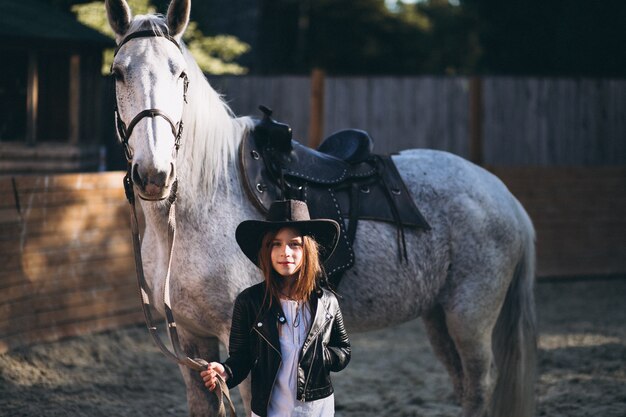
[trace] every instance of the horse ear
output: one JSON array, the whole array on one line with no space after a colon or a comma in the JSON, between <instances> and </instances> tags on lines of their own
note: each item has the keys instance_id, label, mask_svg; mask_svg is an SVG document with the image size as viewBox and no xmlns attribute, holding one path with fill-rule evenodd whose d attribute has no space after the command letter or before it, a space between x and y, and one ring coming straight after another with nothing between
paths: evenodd
<instances>
[{"instance_id":1,"label":"horse ear","mask_svg":"<svg viewBox=\"0 0 626 417\"><path fill-rule=\"evenodd\" d=\"M127 31L129 29L132 16L130 8L125 0L106 0L106 9L109 23L114 32L119 36L123 36Z\"/></svg>"},{"instance_id":2,"label":"horse ear","mask_svg":"<svg viewBox=\"0 0 626 417\"><path fill-rule=\"evenodd\" d=\"M170 31L170 35L175 36L182 35L186 28L189 22L191 4L190 0L172 0L168 8L167 17L167 24Z\"/></svg>"}]
</instances>

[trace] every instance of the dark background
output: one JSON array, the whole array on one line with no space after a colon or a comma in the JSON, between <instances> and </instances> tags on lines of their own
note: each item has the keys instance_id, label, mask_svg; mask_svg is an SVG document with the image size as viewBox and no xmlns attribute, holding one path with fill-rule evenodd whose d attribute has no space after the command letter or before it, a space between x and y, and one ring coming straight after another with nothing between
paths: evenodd
<instances>
[{"instance_id":1,"label":"dark background","mask_svg":"<svg viewBox=\"0 0 626 417\"><path fill-rule=\"evenodd\" d=\"M206 35L229 33L250 44L253 49L239 60L254 74L308 74L313 67L323 68L330 74L344 75L369 74L487 74L549 76L620 77L626 76L626 2L619 0L535 0L513 1L491 0L458 0L452 4L447 0L427 0L412 4L401 4L389 11L383 0L204 0L192 2L192 19L197 21ZM68 11L71 5L86 0L44 0ZM151 0L160 12L166 12L169 0Z\"/></svg>"}]
</instances>

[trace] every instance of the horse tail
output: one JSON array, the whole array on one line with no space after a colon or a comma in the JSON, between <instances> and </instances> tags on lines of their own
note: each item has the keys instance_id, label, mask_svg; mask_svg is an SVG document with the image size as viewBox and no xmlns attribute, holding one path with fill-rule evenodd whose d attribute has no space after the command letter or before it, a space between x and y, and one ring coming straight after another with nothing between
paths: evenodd
<instances>
[{"instance_id":1,"label":"horse tail","mask_svg":"<svg viewBox=\"0 0 626 417\"><path fill-rule=\"evenodd\" d=\"M537 342L534 295L535 263L535 234L531 220L520 204L518 203L524 231L523 251L517 266L494 330L492 343L495 362L498 370L497 378L491 403L491 417L534 417L535 407L535 393Z\"/></svg>"}]
</instances>

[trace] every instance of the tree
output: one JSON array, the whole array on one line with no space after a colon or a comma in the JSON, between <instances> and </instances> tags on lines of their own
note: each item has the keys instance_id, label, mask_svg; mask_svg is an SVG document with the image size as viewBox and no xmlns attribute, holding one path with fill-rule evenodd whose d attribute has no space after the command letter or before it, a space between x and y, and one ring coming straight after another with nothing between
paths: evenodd
<instances>
[{"instance_id":1,"label":"tree","mask_svg":"<svg viewBox=\"0 0 626 417\"><path fill-rule=\"evenodd\" d=\"M476 28L478 20L474 14L470 13L458 4L445 0L430 0L419 2L415 4L405 4L398 0L396 11L403 18L410 21L421 22L427 37L428 52L423 67L425 72L441 74L467 74L474 73L482 53L482 49Z\"/></svg>"},{"instance_id":2,"label":"tree","mask_svg":"<svg viewBox=\"0 0 626 417\"><path fill-rule=\"evenodd\" d=\"M235 61L239 56L249 51L250 47L233 36L223 35L212 37L207 37L199 30L196 22L191 21L183 37L185 43L203 71L210 74L241 74L248 72L246 68L238 65ZM115 37L108 24L103 0L86 2L82 1L58 0L50 0L70 6L80 22L110 37ZM157 8L153 6L151 0L127 0L134 14L145 14L157 12ZM113 58L113 50L106 50L104 55L102 72L107 74Z\"/></svg>"},{"instance_id":3,"label":"tree","mask_svg":"<svg viewBox=\"0 0 626 417\"><path fill-rule=\"evenodd\" d=\"M451 4L446 0L431 0L409 5L398 1L396 7L389 9L384 0L264 0L261 6L261 40L258 47L262 52L261 71L271 73L291 72L307 73L314 67L321 67L332 74L372 74L467 73L473 70L480 54L480 47L474 27L474 19L460 6Z\"/></svg>"},{"instance_id":4,"label":"tree","mask_svg":"<svg viewBox=\"0 0 626 417\"><path fill-rule=\"evenodd\" d=\"M309 37L309 61L311 65L323 67L332 72L341 73L386 73L397 74L423 72L428 53L428 39L427 28L418 20L410 20L389 11L382 0L363 0L359 1L341 0L320 0L315 2L311 9L311 25Z\"/></svg>"},{"instance_id":5,"label":"tree","mask_svg":"<svg viewBox=\"0 0 626 417\"><path fill-rule=\"evenodd\" d=\"M479 17L477 28L484 52L478 66L484 72L511 74L591 76L626 76L626 25L626 2L619 0L590 1L586 0L527 0L523 2L504 2L497 0L462 0L462 6Z\"/></svg>"}]
</instances>

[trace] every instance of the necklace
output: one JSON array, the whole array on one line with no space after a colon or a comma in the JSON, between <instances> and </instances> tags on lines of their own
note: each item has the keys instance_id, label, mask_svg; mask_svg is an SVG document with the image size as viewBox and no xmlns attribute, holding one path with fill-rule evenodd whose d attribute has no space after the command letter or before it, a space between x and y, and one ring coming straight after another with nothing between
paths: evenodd
<instances>
[{"instance_id":1,"label":"necklace","mask_svg":"<svg viewBox=\"0 0 626 417\"><path fill-rule=\"evenodd\" d=\"M293 301L297 301L296 299L290 296L285 294L282 292L280 292L280 295L286 299Z\"/></svg>"},{"instance_id":2,"label":"necklace","mask_svg":"<svg viewBox=\"0 0 626 417\"><path fill-rule=\"evenodd\" d=\"M301 316L300 313L301 310L299 301L297 301L296 304L296 313L293 322L293 327L295 328L299 327L300 323Z\"/></svg>"},{"instance_id":3,"label":"necklace","mask_svg":"<svg viewBox=\"0 0 626 417\"><path fill-rule=\"evenodd\" d=\"M302 305L300 300L295 299L281 291L280 290L280 295L286 299L291 301L295 301L296 303L295 315L292 324L294 328L296 328L300 326L302 315L302 311L303 305Z\"/></svg>"}]
</instances>

